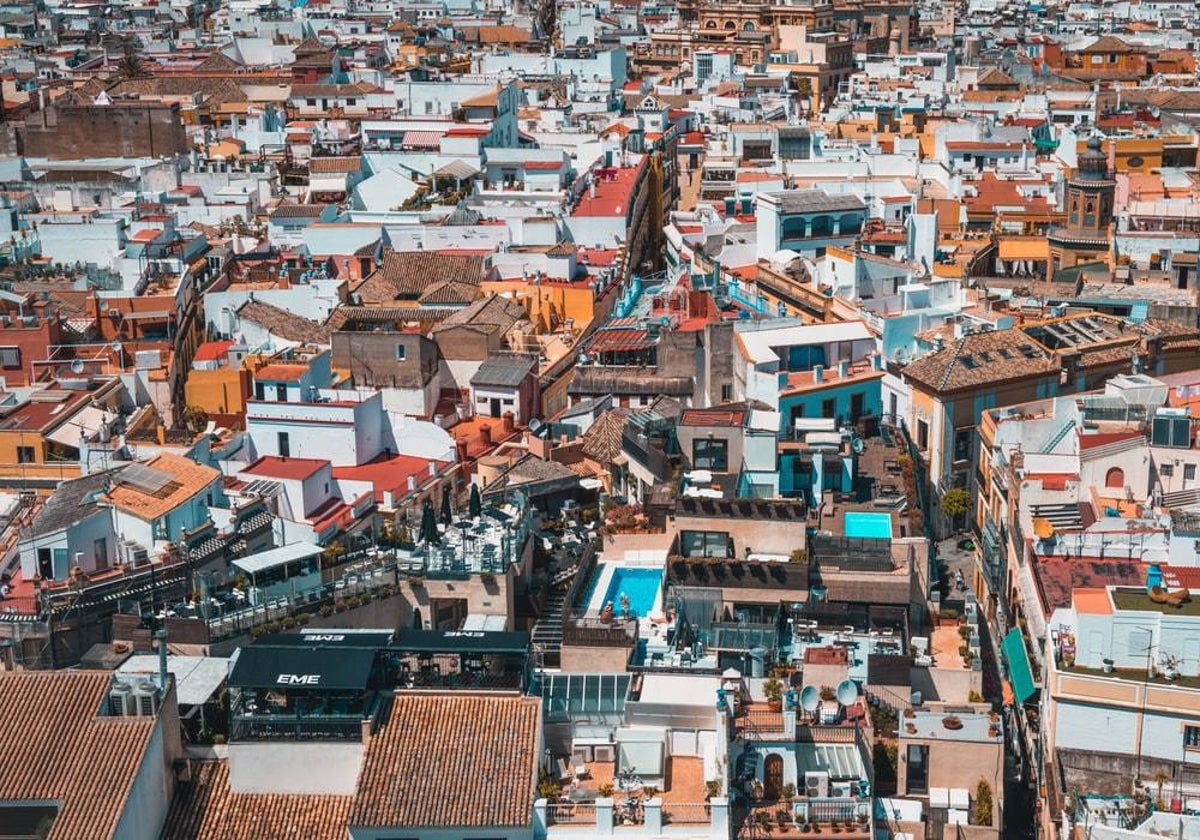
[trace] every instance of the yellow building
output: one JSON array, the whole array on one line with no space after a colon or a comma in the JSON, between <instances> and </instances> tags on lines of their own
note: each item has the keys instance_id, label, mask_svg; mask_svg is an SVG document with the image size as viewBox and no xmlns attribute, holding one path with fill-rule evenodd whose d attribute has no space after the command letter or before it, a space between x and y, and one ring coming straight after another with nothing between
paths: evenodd
<instances>
[{"instance_id":1,"label":"yellow building","mask_svg":"<svg viewBox=\"0 0 1200 840\"><path fill-rule=\"evenodd\" d=\"M202 344L197 350L185 383L185 403L188 409L202 412L206 418L225 426L240 425L245 413L246 402L251 392L251 372L238 360L237 364L231 363L229 351L233 341L216 341Z\"/></svg>"}]
</instances>

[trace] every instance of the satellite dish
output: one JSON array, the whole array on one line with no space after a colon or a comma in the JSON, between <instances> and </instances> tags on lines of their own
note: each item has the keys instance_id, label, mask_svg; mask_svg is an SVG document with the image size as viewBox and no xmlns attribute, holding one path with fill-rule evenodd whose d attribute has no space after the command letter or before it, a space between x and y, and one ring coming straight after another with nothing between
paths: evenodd
<instances>
[{"instance_id":1,"label":"satellite dish","mask_svg":"<svg viewBox=\"0 0 1200 840\"><path fill-rule=\"evenodd\" d=\"M84 362L80 359L74 359L70 364L70 368L71 372L77 375L83 373L85 367Z\"/></svg>"},{"instance_id":2,"label":"satellite dish","mask_svg":"<svg viewBox=\"0 0 1200 840\"><path fill-rule=\"evenodd\" d=\"M848 706L854 703L858 697L858 687L854 681L847 679L839 683L836 689L836 697L839 703L843 706Z\"/></svg>"},{"instance_id":3,"label":"satellite dish","mask_svg":"<svg viewBox=\"0 0 1200 840\"><path fill-rule=\"evenodd\" d=\"M112 342L111 348L114 353L121 353L123 349L123 346L121 342Z\"/></svg>"},{"instance_id":4,"label":"satellite dish","mask_svg":"<svg viewBox=\"0 0 1200 840\"><path fill-rule=\"evenodd\" d=\"M816 687L811 685L806 687L801 691L800 698L800 704L802 709L809 712L815 711L819 705L820 701L820 692Z\"/></svg>"}]
</instances>

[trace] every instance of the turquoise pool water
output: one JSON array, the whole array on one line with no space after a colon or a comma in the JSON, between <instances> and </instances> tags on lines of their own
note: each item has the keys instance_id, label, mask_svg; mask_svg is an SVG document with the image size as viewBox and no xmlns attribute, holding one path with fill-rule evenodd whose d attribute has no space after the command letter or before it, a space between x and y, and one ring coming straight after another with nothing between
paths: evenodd
<instances>
[{"instance_id":1,"label":"turquoise pool water","mask_svg":"<svg viewBox=\"0 0 1200 840\"><path fill-rule=\"evenodd\" d=\"M638 617L645 617L653 610L661 586L663 569L654 569L619 567L614 569L602 603L612 603L615 612L619 614L621 610L621 594L628 596L630 613Z\"/></svg>"},{"instance_id":2,"label":"turquoise pool water","mask_svg":"<svg viewBox=\"0 0 1200 840\"><path fill-rule=\"evenodd\" d=\"M892 523L890 514L865 512L847 512L844 517L844 534L848 537L887 539L892 539Z\"/></svg>"}]
</instances>

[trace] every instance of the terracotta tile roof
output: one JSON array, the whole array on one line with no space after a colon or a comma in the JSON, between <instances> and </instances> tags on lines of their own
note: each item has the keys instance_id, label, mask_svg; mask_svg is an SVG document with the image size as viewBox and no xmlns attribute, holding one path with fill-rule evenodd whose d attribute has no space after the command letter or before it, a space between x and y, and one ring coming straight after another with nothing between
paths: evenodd
<instances>
[{"instance_id":1,"label":"terracotta tile roof","mask_svg":"<svg viewBox=\"0 0 1200 840\"><path fill-rule=\"evenodd\" d=\"M481 288L474 284L447 280L427 286L420 296L418 301L423 305L464 305L480 299L483 295Z\"/></svg>"},{"instance_id":2,"label":"terracotta tile roof","mask_svg":"<svg viewBox=\"0 0 1200 840\"><path fill-rule=\"evenodd\" d=\"M1134 48L1129 44L1114 36L1109 35L1105 35L1080 50L1080 52L1089 53L1097 52L1112 53L1126 53L1133 52Z\"/></svg>"},{"instance_id":3,"label":"terracotta tile roof","mask_svg":"<svg viewBox=\"0 0 1200 840\"><path fill-rule=\"evenodd\" d=\"M600 416L581 436L581 449L583 454L595 461L604 464L611 463L622 450L622 436L625 425L630 413L628 409L614 409Z\"/></svg>"},{"instance_id":4,"label":"terracotta tile roof","mask_svg":"<svg viewBox=\"0 0 1200 840\"><path fill-rule=\"evenodd\" d=\"M346 822L353 797L348 795L249 794L230 792L227 761L193 763L192 782L177 786L162 834L163 840L204 840L211 837L226 840L259 840L263 838L293 838L307 840L343 840L347 836Z\"/></svg>"},{"instance_id":5,"label":"terracotta tile roof","mask_svg":"<svg viewBox=\"0 0 1200 840\"><path fill-rule=\"evenodd\" d=\"M131 484L121 482L121 474L117 472L115 485L104 497L115 506L144 520L153 520L166 514L219 479L221 475L219 471L182 456L162 452L144 465L169 476L171 481L156 493L149 493Z\"/></svg>"},{"instance_id":6,"label":"terracotta tile roof","mask_svg":"<svg viewBox=\"0 0 1200 840\"><path fill-rule=\"evenodd\" d=\"M354 173L360 172L362 167L361 157L351 156L349 157L322 157L314 158L309 161L309 171L313 174L331 174Z\"/></svg>"},{"instance_id":7,"label":"terracotta tile roof","mask_svg":"<svg viewBox=\"0 0 1200 840\"><path fill-rule=\"evenodd\" d=\"M0 672L0 756L0 800L58 800L62 806L48 836L50 840L93 840L114 835L133 781L147 749L156 719L151 717L98 717L112 677L107 671Z\"/></svg>"},{"instance_id":8,"label":"terracotta tile roof","mask_svg":"<svg viewBox=\"0 0 1200 840\"><path fill-rule=\"evenodd\" d=\"M284 340L321 344L329 344L329 330L324 326L316 322L275 306L258 301L248 301L237 312L239 318L249 321L265 328L273 335Z\"/></svg>"},{"instance_id":9,"label":"terracotta tile roof","mask_svg":"<svg viewBox=\"0 0 1200 840\"><path fill-rule=\"evenodd\" d=\"M292 363L274 363L263 366L255 372L255 379L262 381L295 382L300 380L309 369L308 365Z\"/></svg>"},{"instance_id":10,"label":"terracotta tile roof","mask_svg":"<svg viewBox=\"0 0 1200 840\"><path fill-rule=\"evenodd\" d=\"M394 696L386 724L368 744L357 795L349 816L349 826L398 828L472 826L495 828L531 825L539 744L540 699L524 697L426 693Z\"/></svg>"},{"instance_id":11,"label":"terracotta tile roof","mask_svg":"<svg viewBox=\"0 0 1200 840\"><path fill-rule=\"evenodd\" d=\"M502 334L507 332L519 321L523 320L526 316L525 308L521 303L498 295L491 295L449 316L431 329L431 336L454 327L470 327L476 330L490 334L498 332Z\"/></svg>"},{"instance_id":12,"label":"terracotta tile roof","mask_svg":"<svg viewBox=\"0 0 1200 840\"><path fill-rule=\"evenodd\" d=\"M480 284L486 269L486 260L482 255L457 253L450 251L414 251L400 252L388 250L384 252L382 263L377 273L382 280L395 289L393 299L398 296L417 298L431 285L450 280L462 283Z\"/></svg>"},{"instance_id":13,"label":"terracotta tile roof","mask_svg":"<svg viewBox=\"0 0 1200 840\"><path fill-rule=\"evenodd\" d=\"M1010 329L967 335L944 348L914 361L904 368L904 375L927 392L948 393L963 389L976 388L992 383L1023 379L1028 377L1057 375L1060 367L1055 359L1020 330Z\"/></svg>"}]
</instances>

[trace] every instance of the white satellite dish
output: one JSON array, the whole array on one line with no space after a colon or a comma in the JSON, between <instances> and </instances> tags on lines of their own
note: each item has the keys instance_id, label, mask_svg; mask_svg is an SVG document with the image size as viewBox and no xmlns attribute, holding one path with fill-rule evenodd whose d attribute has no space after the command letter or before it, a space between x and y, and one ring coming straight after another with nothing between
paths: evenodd
<instances>
[{"instance_id":1,"label":"white satellite dish","mask_svg":"<svg viewBox=\"0 0 1200 840\"><path fill-rule=\"evenodd\" d=\"M836 689L836 697L839 703L843 706L848 706L854 703L858 697L858 689L857 685L854 681L847 679L839 683Z\"/></svg>"},{"instance_id":2,"label":"white satellite dish","mask_svg":"<svg viewBox=\"0 0 1200 840\"><path fill-rule=\"evenodd\" d=\"M77 375L83 373L85 367L84 362L80 359L74 359L69 365L71 372Z\"/></svg>"},{"instance_id":3,"label":"white satellite dish","mask_svg":"<svg viewBox=\"0 0 1200 840\"><path fill-rule=\"evenodd\" d=\"M820 702L820 692L816 687L811 685L806 687L801 691L800 698L800 705L805 711L812 712L816 710Z\"/></svg>"}]
</instances>

